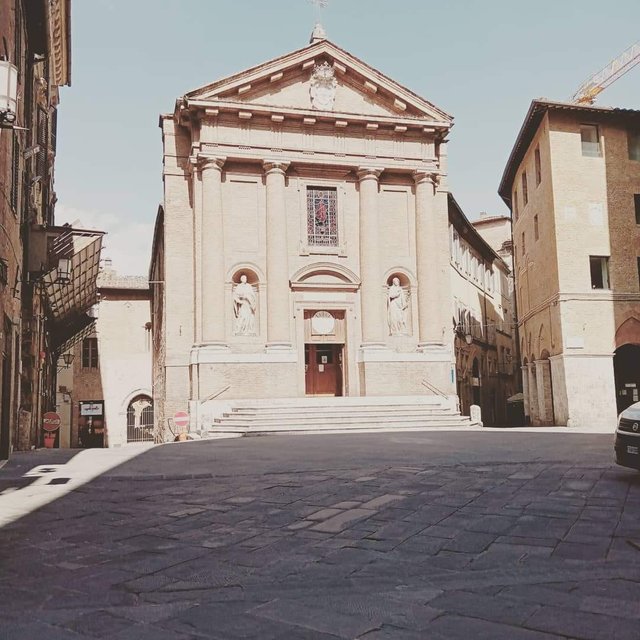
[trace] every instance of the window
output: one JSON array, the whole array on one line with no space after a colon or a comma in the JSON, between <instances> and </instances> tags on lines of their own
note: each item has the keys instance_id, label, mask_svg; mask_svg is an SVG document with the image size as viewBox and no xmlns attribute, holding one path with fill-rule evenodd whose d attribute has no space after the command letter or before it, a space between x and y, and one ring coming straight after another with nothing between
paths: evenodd
<instances>
[{"instance_id":1,"label":"window","mask_svg":"<svg viewBox=\"0 0 640 640\"><path fill-rule=\"evenodd\" d=\"M534 233L536 242L539 238L539 228L538 217L537 213L534 217Z\"/></svg>"},{"instance_id":2,"label":"window","mask_svg":"<svg viewBox=\"0 0 640 640\"><path fill-rule=\"evenodd\" d=\"M518 217L518 195L517 190L518 189L514 190L513 199L513 212L515 221L517 221Z\"/></svg>"},{"instance_id":3,"label":"window","mask_svg":"<svg viewBox=\"0 0 640 640\"><path fill-rule=\"evenodd\" d=\"M640 161L640 131L629 131L627 135L628 147L628 156L630 160Z\"/></svg>"},{"instance_id":4,"label":"window","mask_svg":"<svg viewBox=\"0 0 640 640\"><path fill-rule=\"evenodd\" d=\"M608 264L609 258L600 256L590 256L590 261L591 283L592 289L609 289L609 283Z\"/></svg>"},{"instance_id":5,"label":"window","mask_svg":"<svg viewBox=\"0 0 640 640\"><path fill-rule=\"evenodd\" d=\"M522 183L522 188L523 202L524 206L526 206L528 202L528 195L527 178L526 171L527 170L523 171L521 179Z\"/></svg>"},{"instance_id":6,"label":"window","mask_svg":"<svg viewBox=\"0 0 640 640\"><path fill-rule=\"evenodd\" d=\"M638 275L639 281L639 285L640 283L640 257L638 257L637 260Z\"/></svg>"},{"instance_id":7,"label":"window","mask_svg":"<svg viewBox=\"0 0 640 640\"><path fill-rule=\"evenodd\" d=\"M535 172L536 186L540 184L542 179L541 172L541 162L539 146L538 148L537 146L534 152L535 168Z\"/></svg>"},{"instance_id":8,"label":"window","mask_svg":"<svg viewBox=\"0 0 640 640\"><path fill-rule=\"evenodd\" d=\"M582 152L582 156L597 157L601 157L601 153L598 127L595 125L581 125L580 128Z\"/></svg>"},{"instance_id":9,"label":"window","mask_svg":"<svg viewBox=\"0 0 640 640\"><path fill-rule=\"evenodd\" d=\"M307 187L307 227L308 241L310 245L329 246L338 246L337 214L337 190L334 188L329 188Z\"/></svg>"},{"instance_id":10,"label":"window","mask_svg":"<svg viewBox=\"0 0 640 640\"><path fill-rule=\"evenodd\" d=\"M521 255L524 257L526 249L525 246L525 234L526 233L522 232L521 239L522 239L521 246Z\"/></svg>"},{"instance_id":11,"label":"window","mask_svg":"<svg viewBox=\"0 0 640 640\"><path fill-rule=\"evenodd\" d=\"M48 115L46 110L39 106L38 105L37 116L37 143L39 149L36 155L36 175L44 178L46 174L47 164L47 150L49 134L48 131Z\"/></svg>"},{"instance_id":12,"label":"window","mask_svg":"<svg viewBox=\"0 0 640 640\"><path fill-rule=\"evenodd\" d=\"M634 194L634 200L635 212L636 224L640 224L640 194Z\"/></svg>"},{"instance_id":13,"label":"window","mask_svg":"<svg viewBox=\"0 0 640 640\"><path fill-rule=\"evenodd\" d=\"M82 368L98 368L98 347L97 338L84 338L82 345Z\"/></svg>"},{"instance_id":14,"label":"window","mask_svg":"<svg viewBox=\"0 0 640 640\"><path fill-rule=\"evenodd\" d=\"M4 285L8 284L8 262L4 259L0 257L0 284Z\"/></svg>"}]
</instances>

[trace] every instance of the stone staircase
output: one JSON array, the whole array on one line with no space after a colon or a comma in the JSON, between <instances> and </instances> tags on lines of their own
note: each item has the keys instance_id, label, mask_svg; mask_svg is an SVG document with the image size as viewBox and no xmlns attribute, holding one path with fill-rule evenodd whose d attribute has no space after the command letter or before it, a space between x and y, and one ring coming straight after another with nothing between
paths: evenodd
<instances>
[{"instance_id":1,"label":"stone staircase","mask_svg":"<svg viewBox=\"0 0 640 640\"><path fill-rule=\"evenodd\" d=\"M319 397L228 401L223 411L213 418L211 427L203 434L204 438L225 435L257 436L283 434L360 433L399 431L421 431L436 428L459 429L480 427L472 424L469 418L452 409L449 399L436 396L403 396L399 397Z\"/></svg>"}]
</instances>

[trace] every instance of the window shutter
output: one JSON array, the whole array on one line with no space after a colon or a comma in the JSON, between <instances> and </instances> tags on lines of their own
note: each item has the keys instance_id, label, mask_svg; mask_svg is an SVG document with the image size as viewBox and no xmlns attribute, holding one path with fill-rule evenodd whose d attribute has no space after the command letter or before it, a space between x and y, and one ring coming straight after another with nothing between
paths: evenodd
<instances>
[{"instance_id":1,"label":"window shutter","mask_svg":"<svg viewBox=\"0 0 640 640\"><path fill-rule=\"evenodd\" d=\"M20 145L18 141L18 137L16 132L14 131L12 149L12 164L11 183L10 204L14 214L18 214L20 185Z\"/></svg>"}]
</instances>

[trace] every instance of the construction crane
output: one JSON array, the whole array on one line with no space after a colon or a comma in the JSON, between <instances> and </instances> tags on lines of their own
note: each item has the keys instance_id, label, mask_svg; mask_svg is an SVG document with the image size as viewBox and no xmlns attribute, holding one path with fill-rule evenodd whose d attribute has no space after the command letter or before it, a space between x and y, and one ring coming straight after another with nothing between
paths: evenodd
<instances>
[{"instance_id":1,"label":"construction crane","mask_svg":"<svg viewBox=\"0 0 640 640\"><path fill-rule=\"evenodd\" d=\"M622 53L596 74L592 76L581 85L572 98L573 102L579 104L585 104L589 105L594 103L597 96L605 89L635 66L640 63L640 42L637 42Z\"/></svg>"}]
</instances>

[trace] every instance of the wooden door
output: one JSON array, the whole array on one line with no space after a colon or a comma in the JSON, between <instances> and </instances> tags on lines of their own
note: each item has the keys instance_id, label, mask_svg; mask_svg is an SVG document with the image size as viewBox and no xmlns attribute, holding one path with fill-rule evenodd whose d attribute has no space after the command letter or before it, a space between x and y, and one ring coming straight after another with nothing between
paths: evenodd
<instances>
[{"instance_id":1,"label":"wooden door","mask_svg":"<svg viewBox=\"0 0 640 640\"><path fill-rule=\"evenodd\" d=\"M342 396L342 344L305 344L305 386L307 395L319 395Z\"/></svg>"}]
</instances>

